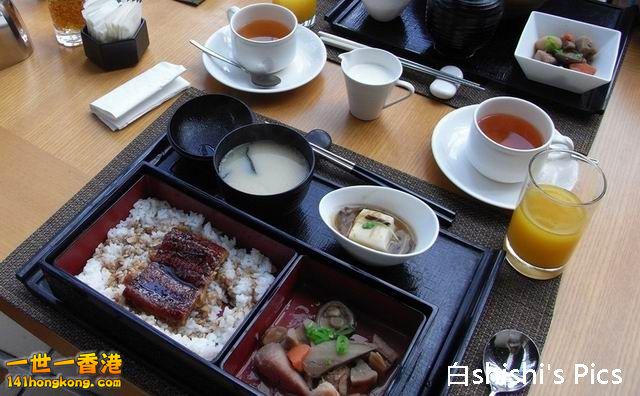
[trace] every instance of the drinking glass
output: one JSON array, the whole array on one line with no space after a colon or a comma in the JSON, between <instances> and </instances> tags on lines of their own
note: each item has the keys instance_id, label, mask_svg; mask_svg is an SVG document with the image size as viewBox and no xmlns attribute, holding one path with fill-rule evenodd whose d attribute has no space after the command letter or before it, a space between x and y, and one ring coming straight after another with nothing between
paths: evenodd
<instances>
[{"instance_id":1,"label":"drinking glass","mask_svg":"<svg viewBox=\"0 0 640 396\"><path fill-rule=\"evenodd\" d=\"M48 0L49 9L58 43L66 47L74 47L82 44L81 33L85 23L81 12L83 8L83 0Z\"/></svg>"},{"instance_id":2,"label":"drinking glass","mask_svg":"<svg viewBox=\"0 0 640 396\"><path fill-rule=\"evenodd\" d=\"M551 279L562 273L599 203L606 193L606 178L600 167L592 160L576 152L564 149L548 149L535 155L529 163L528 176L520 195L519 202L512 216L505 241L508 261L512 267L524 275L536 279Z\"/></svg>"},{"instance_id":3,"label":"drinking glass","mask_svg":"<svg viewBox=\"0 0 640 396\"><path fill-rule=\"evenodd\" d=\"M307 27L311 27L314 25L316 17L316 12L317 0L273 0L273 4L277 4L287 8L295 14L298 21L302 26Z\"/></svg>"}]
</instances>

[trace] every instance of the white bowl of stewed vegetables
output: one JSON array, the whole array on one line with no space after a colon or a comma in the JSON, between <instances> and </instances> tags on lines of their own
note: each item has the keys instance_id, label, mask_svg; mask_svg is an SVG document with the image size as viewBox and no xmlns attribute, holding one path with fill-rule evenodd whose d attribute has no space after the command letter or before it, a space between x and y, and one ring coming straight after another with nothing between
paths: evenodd
<instances>
[{"instance_id":1,"label":"white bowl of stewed vegetables","mask_svg":"<svg viewBox=\"0 0 640 396\"><path fill-rule=\"evenodd\" d=\"M619 31L562 17L534 11L530 16L524 28L514 53L516 59L526 77L530 80L576 93L581 94L611 82L615 73L621 36ZM589 43L581 46L580 41Z\"/></svg>"},{"instance_id":2,"label":"white bowl of stewed vegetables","mask_svg":"<svg viewBox=\"0 0 640 396\"><path fill-rule=\"evenodd\" d=\"M323 221L332 232L340 245L350 254L364 263L374 266L391 266L401 264L423 253L433 246L439 233L439 223L434 211L422 201L409 194L390 188L374 186L353 186L335 190L324 196L319 205L319 211Z\"/></svg>"}]
</instances>

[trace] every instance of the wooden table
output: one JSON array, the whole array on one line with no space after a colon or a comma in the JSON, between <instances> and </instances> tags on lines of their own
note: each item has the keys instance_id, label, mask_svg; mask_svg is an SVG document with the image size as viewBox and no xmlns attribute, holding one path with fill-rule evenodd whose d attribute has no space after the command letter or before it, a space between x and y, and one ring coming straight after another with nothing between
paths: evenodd
<instances>
[{"instance_id":1,"label":"wooden table","mask_svg":"<svg viewBox=\"0 0 640 396\"><path fill-rule=\"evenodd\" d=\"M192 38L204 42L211 33L226 23L225 10L231 5L250 1L210 0L195 8L170 0L145 1L144 11L149 27L151 46L135 68L104 73L86 59L81 48L65 49L56 44L45 1L15 0L33 40L35 52L29 59L0 72L0 255L3 259L71 197L168 106L164 104L121 132L113 133L89 113L88 103L162 60L185 65L188 70L184 76L196 87L210 91L229 91L205 73L200 55L186 40ZM599 158L608 177L609 191L563 279L548 340L543 355L543 362L564 370L567 381L562 385L554 385L548 371L544 385L533 386L533 395L618 393L629 394L640 387L640 342L640 289L636 284L640 271L634 251L640 244L640 232L636 229L640 215L637 197L640 192L640 132L640 34L635 32L591 155ZM438 169L430 152L430 137L433 125L452 108L418 95L386 111L378 121L364 123L349 116L343 80L338 66L328 63L321 75L307 86L289 93L265 96L250 96L234 92L258 111L304 130L322 128L330 132L337 143L435 184L454 189ZM623 369L623 384L614 386L573 384L572 371L575 363L595 363L596 368ZM0 308L22 325L64 354L76 353L74 346L5 302L0 300Z\"/></svg>"}]
</instances>

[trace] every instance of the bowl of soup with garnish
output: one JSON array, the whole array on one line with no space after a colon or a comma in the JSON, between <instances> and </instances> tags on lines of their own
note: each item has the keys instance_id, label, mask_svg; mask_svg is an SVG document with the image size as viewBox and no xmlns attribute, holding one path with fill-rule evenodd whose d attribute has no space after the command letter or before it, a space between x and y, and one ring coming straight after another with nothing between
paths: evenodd
<instances>
[{"instance_id":1,"label":"bowl of soup with garnish","mask_svg":"<svg viewBox=\"0 0 640 396\"><path fill-rule=\"evenodd\" d=\"M411 195L391 188L376 186L351 186L332 191L324 196L319 204L319 213L324 223L334 235L337 242L352 256L360 262L373 266L385 267L402 264L425 252L433 246L439 234L439 223L433 210L422 201Z\"/></svg>"},{"instance_id":2,"label":"bowl of soup with garnish","mask_svg":"<svg viewBox=\"0 0 640 396\"><path fill-rule=\"evenodd\" d=\"M220 141L215 151L214 160L214 169L218 185L223 196L232 203L251 212L263 214L290 212L296 209L307 194L312 177L315 161L311 146L301 134L288 127L272 124L251 124L234 130Z\"/></svg>"}]
</instances>

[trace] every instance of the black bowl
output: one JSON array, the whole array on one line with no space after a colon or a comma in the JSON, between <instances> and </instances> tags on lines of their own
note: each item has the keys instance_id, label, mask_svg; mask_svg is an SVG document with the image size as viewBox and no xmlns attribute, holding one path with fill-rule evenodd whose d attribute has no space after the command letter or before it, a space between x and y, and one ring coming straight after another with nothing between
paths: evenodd
<instances>
[{"instance_id":1,"label":"black bowl","mask_svg":"<svg viewBox=\"0 0 640 396\"><path fill-rule=\"evenodd\" d=\"M315 164L315 157L311 146L304 136L292 129L284 126L273 124L253 124L241 127L226 135L216 147L213 162L215 176L221 192L224 197L233 204L254 213L266 216L291 212L297 208L307 194L313 175ZM239 145L259 140L270 140L293 148L300 152L307 161L309 166L308 174L302 182L290 190L271 195L256 195L240 191L230 186L219 175L219 164L228 152Z\"/></svg>"},{"instance_id":2,"label":"black bowl","mask_svg":"<svg viewBox=\"0 0 640 396\"><path fill-rule=\"evenodd\" d=\"M244 103L234 97L218 94L210 94L197 97L186 102L175 112L170 121L167 136L170 143L180 155L191 160L204 161L211 161L214 149L221 139L236 128L253 123L254 119L251 111Z\"/></svg>"}]
</instances>

